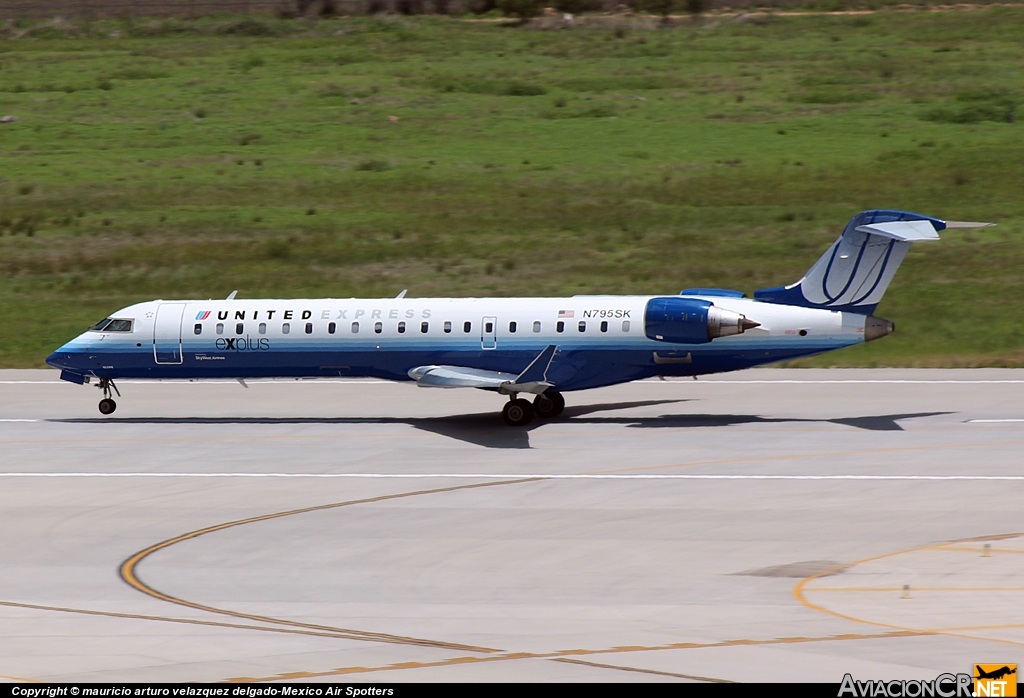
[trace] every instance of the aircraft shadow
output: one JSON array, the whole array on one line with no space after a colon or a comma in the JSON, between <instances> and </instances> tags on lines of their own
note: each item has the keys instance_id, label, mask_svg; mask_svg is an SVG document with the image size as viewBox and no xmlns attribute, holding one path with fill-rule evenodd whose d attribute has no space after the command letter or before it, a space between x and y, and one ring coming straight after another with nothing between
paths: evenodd
<instances>
[{"instance_id":1,"label":"aircraft shadow","mask_svg":"<svg viewBox=\"0 0 1024 698\"><path fill-rule=\"evenodd\" d=\"M489 448L530 449L529 432L551 422L537 419L526 428L513 428L506 425L498 412L488 412L429 418L357 417L173 417L77 418L48 420L54 422L100 424L178 424L201 425L205 424L262 425L298 424L403 424L428 432ZM684 399L665 399L601 404L567 408L564 414L572 413L582 415L605 411L660 405L688 401ZM553 421L564 421L564 417Z\"/></svg>"},{"instance_id":2,"label":"aircraft shadow","mask_svg":"<svg viewBox=\"0 0 1024 698\"><path fill-rule=\"evenodd\" d=\"M789 418L768 418L755 415L700 415L696 414L674 415L664 415L657 417L594 417L572 418L573 423L618 424L633 428L674 428L719 427L752 424L798 423L831 423L874 431L904 431L899 421L908 419L943 415L951 412L923 412L901 414L825 419ZM576 417L570 413L570 408L566 408L563 416Z\"/></svg>"},{"instance_id":3,"label":"aircraft shadow","mask_svg":"<svg viewBox=\"0 0 1024 698\"><path fill-rule=\"evenodd\" d=\"M674 399L592 404L567 407L561 416L554 420L536 420L526 428L511 428L504 424L499 414L491 412L428 418L370 417L171 417L77 418L48 420L54 422L100 424L186 424L190 425L219 424L246 425L313 424L403 424L424 431L488 448L527 449L531 447L529 437L531 431L546 425L563 423L617 425L638 429L672 428L677 429L719 427L754 424L799 423L830 423L874 431L902 431L900 420L950 414L950 412L928 412L827 419L775 418L747 415L672 414L648 417L602 416L603 412L684 402L689 400Z\"/></svg>"}]
</instances>

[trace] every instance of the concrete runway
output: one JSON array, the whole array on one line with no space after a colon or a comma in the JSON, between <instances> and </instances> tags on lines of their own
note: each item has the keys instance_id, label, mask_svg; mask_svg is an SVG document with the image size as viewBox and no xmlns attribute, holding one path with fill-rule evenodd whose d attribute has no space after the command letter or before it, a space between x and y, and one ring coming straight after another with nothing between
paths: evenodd
<instances>
[{"instance_id":1,"label":"concrete runway","mask_svg":"<svg viewBox=\"0 0 1024 698\"><path fill-rule=\"evenodd\" d=\"M517 430L500 422L501 397L473 390L445 391L372 381L209 383L122 383L117 413L106 418L97 413L98 390L59 382L50 371L0 371L0 676L37 681L214 681L237 680L368 681L839 681L847 671L857 679L933 678L940 672L967 672L975 662L1024 664L1024 456L1024 370L793 370L765 369L694 381L651 381L569 395L563 418Z\"/></svg>"}]
</instances>

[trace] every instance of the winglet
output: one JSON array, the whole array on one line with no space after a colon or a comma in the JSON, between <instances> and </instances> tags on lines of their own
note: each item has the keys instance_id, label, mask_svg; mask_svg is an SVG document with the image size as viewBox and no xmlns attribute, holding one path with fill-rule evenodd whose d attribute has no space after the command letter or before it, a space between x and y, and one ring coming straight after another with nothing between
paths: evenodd
<instances>
[{"instance_id":1,"label":"winglet","mask_svg":"<svg viewBox=\"0 0 1024 698\"><path fill-rule=\"evenodd\" d=\"M515 384L536 383L547 382L547 372L557 350L557 345L549 345L539 354L515 380Z\"/></svg>"},{"instance_id":2,"label":"winglet","mask_svg":"<svg viewBox=\"0 0 1024 698\"><path fill-rule=\"evenodd\" d=\"M237 290L233 290L228 296L225 300L234 300L238 292Z\"/></svg>"}]
</instances>

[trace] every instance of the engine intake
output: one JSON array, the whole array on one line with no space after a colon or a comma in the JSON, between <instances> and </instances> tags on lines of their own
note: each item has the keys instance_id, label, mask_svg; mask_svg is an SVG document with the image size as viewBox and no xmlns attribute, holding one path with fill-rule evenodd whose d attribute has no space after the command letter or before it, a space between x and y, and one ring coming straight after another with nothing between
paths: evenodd
<instances>
[{"instance_id":1,"label":"engine intake","mask_svg":"<svg viewBox=\"0 0 1024 698\"><path fill-rule=\"evenodd\" d=\"M740 334L761 324L749 320L742 314L714 306L712 302L691 298L666 297L650 299L645 312L645 334L650 339L673 343L696 344L711 342L714 338Z\"/></svg>"}]
</instances>

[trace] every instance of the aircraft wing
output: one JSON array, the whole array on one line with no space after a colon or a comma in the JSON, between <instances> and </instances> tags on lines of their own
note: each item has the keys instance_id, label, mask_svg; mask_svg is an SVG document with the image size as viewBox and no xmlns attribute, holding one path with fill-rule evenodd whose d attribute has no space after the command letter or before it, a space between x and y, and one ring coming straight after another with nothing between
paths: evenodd
<instances>
[{"instance_id":1,"label":"aircraft wing","mask_svg":"<svg viewBox=\"0 0 1024 698\"><path fill-rule=\"evenodd\" d=\"M410 370L409 375L422 387L451 388L469 387L494 390L505 394L523 392L539 394L555 385L547 380L546 372L558 347L551 345L546 348L519 374L466 367L442 365L419 366Z\"/></svg>"},{"instance_id":2,"label":"aircraft wing","mask_svg":"<svg viewBox=\"0 0 1024 698\"><path fill-rule=\"evenodd\" d=\"M514 382L517 376L513 374L465 367L440 365L416 367L409 372L421 387L434 387L447 388L470 387L499 389L503 384Z\"/></svg>"}]
</instances>

